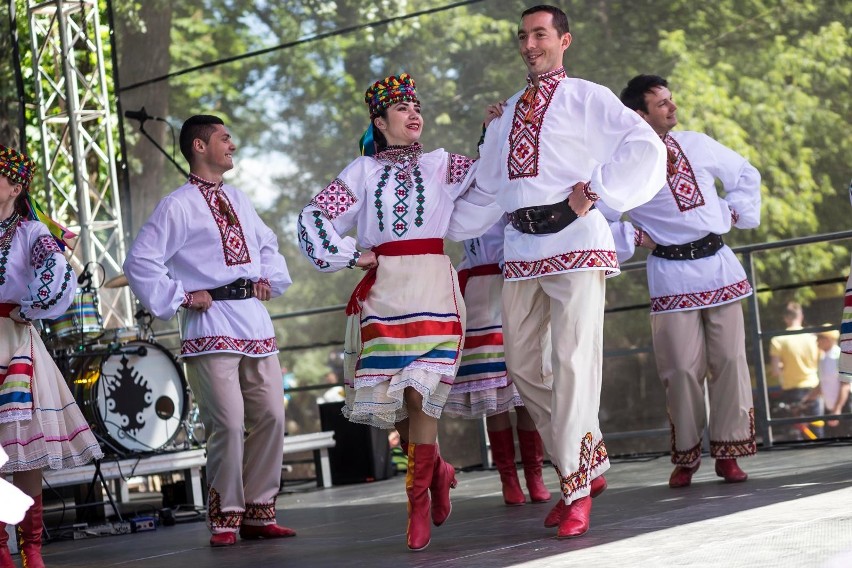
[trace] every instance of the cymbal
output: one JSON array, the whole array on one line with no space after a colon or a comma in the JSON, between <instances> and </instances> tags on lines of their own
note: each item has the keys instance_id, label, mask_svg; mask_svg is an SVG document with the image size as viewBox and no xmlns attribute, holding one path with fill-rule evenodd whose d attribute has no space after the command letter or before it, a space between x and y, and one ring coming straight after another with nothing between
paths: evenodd
<instances>
[{"instance_id":1,"label":"cymbal","mask_svg":"<svg viewBox=\"0 0 852 568\"><path fill-rule=\"evenodd\" d=\"M115 277L105 282L103 286L105 288L115 288L122 287L130 285L129 284L127 277L123 274L120 274Z\"/></svg>"}]
</instances>

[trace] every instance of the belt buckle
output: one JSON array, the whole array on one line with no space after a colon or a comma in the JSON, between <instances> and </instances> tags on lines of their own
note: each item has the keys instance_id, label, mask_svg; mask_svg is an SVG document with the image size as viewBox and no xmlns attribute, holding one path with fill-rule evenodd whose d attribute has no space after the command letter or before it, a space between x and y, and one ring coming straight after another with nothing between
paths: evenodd
<instances>
[{"instance_id":1,"label":"belt buckle","mask_svg":"<svg viewBox=\"0 0 852 568\"><path fill-rule=\"evenodd\" d=\"M695 242L691 242L689 246L690 246L689 256L691 260L695 260L696 259L695 254L697 250L699 250L697 246L696 248Z\"/></svg>"}]
</instances>

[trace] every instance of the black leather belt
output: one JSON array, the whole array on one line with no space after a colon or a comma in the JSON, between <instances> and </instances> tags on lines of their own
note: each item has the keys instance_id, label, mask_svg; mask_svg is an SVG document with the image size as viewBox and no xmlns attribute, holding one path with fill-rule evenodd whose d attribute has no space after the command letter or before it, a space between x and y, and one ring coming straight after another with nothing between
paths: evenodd
<instances>
[{"instance_id":1,"label":"black leather belt","mask_svg":"<svg viewBox=\"0 0 852 568\"><path fill-rule=\"evenodd\" d=\"M253 281L246 279L238 279L230 284L219 287L208 291L214 301L231 300L239 300L253 298Z\"/></svg>"},{"instance_id":2,"label":"black leather belt","mask_svg":"<svg viewBox=\"0 0 852 568\"><path fill-rule=\"evenodd\" d=\"M579 217L571 208L567 199L556 204L521 208L508 214L509 221L516 230L528 234L546 234L557 233L569 225ZM593 204L590 210L595 208Z\"/></svg>"},{"instance_id":3,"label":"black leather belt","mask_svg":"<svg viewBox=\"0 0 852 568\"><path fill-rule=\"evenodd\" d=\"M710 233L704 237L695 241L686 244L665 246L659 245L651 252L652 255L669 260L693 260L713 256L723 247L724 243L721 235Z\"/></svg>"}]
</instances>

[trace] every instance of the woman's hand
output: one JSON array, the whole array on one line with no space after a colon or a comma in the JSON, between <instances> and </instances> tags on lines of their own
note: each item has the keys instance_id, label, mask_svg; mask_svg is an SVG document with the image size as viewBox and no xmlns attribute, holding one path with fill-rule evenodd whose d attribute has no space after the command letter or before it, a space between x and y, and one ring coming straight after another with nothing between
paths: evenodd
<instances>
[{"instance_id":1,"label":"woman's hand","mask_svg":"<svg viewBox=\"0 0 852 568\"><path fill-rule=\"evenodd\" d=\"M359 257L355 265L363 270L368 270L374 268L378 266L377 258L374 252L370 251L363 251Z\"/></svg>"},{"instance_id":2,"label":"woman's hand","mask_svg":"<svg viewBox=\"0 0 852 568\"><path fill-rule=\"evenodd\" d=\"M20 306L16 306L9 314L10 319L11 319L17 323L22 324L27 324L30 322L21 315L21 310Z\"/></svg>"}]
</instances>

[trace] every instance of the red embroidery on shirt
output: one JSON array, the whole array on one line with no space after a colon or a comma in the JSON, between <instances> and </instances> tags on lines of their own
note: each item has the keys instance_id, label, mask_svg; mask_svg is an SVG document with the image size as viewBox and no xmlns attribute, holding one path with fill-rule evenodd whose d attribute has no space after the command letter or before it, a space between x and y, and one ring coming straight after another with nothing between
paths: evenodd
<instances>
[{"instance_id":1,"label":"red embroidery on shirt","mask_svg":"<svg viewBox=\"0 0 852 568\"><path fill-rule=\"evenodd\" d=\"M557 70L539 77L539 84L537 88L530 85L524 95L518 99L515 106L512 127L509 137L508 176L510 180L527 177L534 177L538 176L540 132L544 116L560 81L567 77L563 68Z\"/></svg>"},{"instance_id":2,"label":"red embroidery on shirt","mask_svg":"<svg viewBox=\"0 0 852 568\"><path fill-rule=\"evenodd\" d=\"M666 135L663 140L668 150L668 156L667 181L679 210L683 212L705 205L705 201L699 186L692 167L677 141L671 135Z\"/></svg>"}]
</instances>

